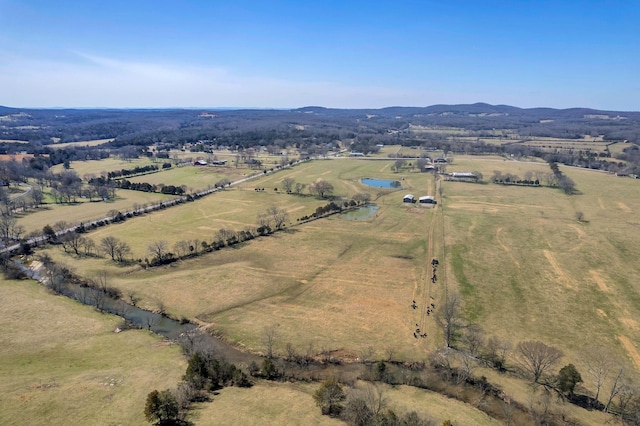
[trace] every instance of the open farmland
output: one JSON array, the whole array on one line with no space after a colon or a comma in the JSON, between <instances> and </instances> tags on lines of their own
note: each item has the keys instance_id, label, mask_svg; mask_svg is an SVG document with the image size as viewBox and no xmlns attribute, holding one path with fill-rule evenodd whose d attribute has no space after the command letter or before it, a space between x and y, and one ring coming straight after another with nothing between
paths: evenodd
<instances>
[{"instance_id":1,"label":"open farmland","mask_svg":"<svg viewBox=\"0 0 640 426\"><path fill-rule=\"evenodd\" d=\"M149 183L153 185L157 185L161 184L187 187L187 192L197 192L214 186L217 182L223 179L234 181L259 172L242 169L236 169L232 167L208 166L198 166L187 165L179 167L174 167L154 173L133 177L125 178L134 183Z\"/></svg>"},{"instance_id":2,"label":"open farmland","mask_svg":"<svg viewBox=\"0 0 640 426\"><path fill-rule=\"evenodd\" d=\"M51 146L54 148L61 149L71 147L84 147L86 146L93 147L109 143L114 139L97 139L95 140L73 142L57 143Z\"/></svg>"},{"instance_id":3,"label":"open farmland","mask_svg":"<svg viewBox=\"0 0 640 426\"><path fill-rule=\"evenodd\" d=\"M255 226L256 215L275 205L289 212L288 230L163 267L144 269L138 265L120 266L104 258L75 257L56 247L47 249L53 258L74 266L77 273L91 277L101 270L108 271L110 285L141 297L140 306L151 310L163 305L172 316L192 318L237 345L253 352L265 352L264 327L277 329L274 352L283 356L289 343L299 353L329 353L342 360L383 359L391 352L396 360L423 361L444 342L433 316L424 316L424 306L431 301L442 307L446 291L461 294L465 324L478 324L487 335L496 335L514 345L523 340L539 340L563 350L562 366L572 362L584 373L586 354L594 347L602 347L636 379L640 376L640 328L636 319L640 313L640 297L634 279L640 271L635 259L640 251L635 214L640 208L637 180L577 168L561 167L561 171L576 182L577 194L569 196L554 188L438 181L430 174L412 171L392 172L393 161L342 158L309 162L246 182L196 201L136 218L85 234L97 242L106 236L116 236L131 245L133 258L148 257L147 247L152 241L166 240L170 249L177 240L213 240L218 229ZM327 200L282 193L282 179L288 177L307 185L320 178L331 182L338 197L367 191L379 208L369 220L351 222L338 215L298 225L295 218L312 213ZM551 172L547 163L513 161L501 157L455 156L447 171L480 171L487 182L494 171L522 176L527 173L542 175ZM530 395L522 386L523 382L485 372L523 404ZM437 209L402 204L400 198L406 193L439 196ZM366 187L359 180L364 177L400 180L404 189L395 190ZM430 283L431 257L440 258L439 282ZM599 424L603 417L598 413L585 417L585 424ZM428 338L414 338L416 324ZM585 376L585 394L594 391ZM515 354L506 363L515 368ZM580 416L580 410L572 408L572 416ZM414 299L420 309L410 309Z\"/></svg>"},{"instance_id":4,"label":"open farmland","mask_svg":"<svg viewBox=\"0 0 640 426\"><path fill-rule=\"evenodd\" d=\"M518 143L524 146L532 147L544 152L557 152L580 151L592 152L596 154L605 153L606 147L611 143L598 138L586 136L581 139L538 138L528 138L519 142Z\"/></svg>"},{"instance_id":5,"label":"open farmland","mask_svg":"<svg viewBox=\"0 0 640 426\"><path fill-rule=\"evenodd\" d=\"M139 206L156 203L174 198L174 196L157 193L150 193L138 191L124 190L117 190L117 196L115 200L105 202L101 201L97 202L92 202L86 199L78 199L78 202L74 204L46 204L36 209L32 209L25 213L18 214L18 224L24 227L27 234L33 231L41 231L46 224L52 225L59 221L65 221L70 224L78 225L82 222L86 223L92 220L97 220L108 216L108 212L112 210L125 211L133 209L135 205Z\"/></svg>"},{"instance_id":6,"label":"open farmland","mask_svg":"<svg viewBox=\"0 0 640 426\"><path fill-rule=\"evenodd\" d=\"M193 419L196 424L204 426L218 424L219 418L229 419L224 423L229 426L298 424L313 425L343 425L340 420L320 415L312 399L312 395L318 384L260 382L251 389L228 388L221 391L214 403L203 405L196 410ZM379 384L379 390L384 394L386 405L399 414L415 410L421 417L435 419L438 425L447 420L451 420L453 424L485 426L502 424L480 411L466 404L445 397L436 393L403 386L394 387ZM363 388L367 385L358 382L357 387ZM247 408L238 413L239 405Z\"/></svg>"},{"instance_id":7,"label":"open farmland","mask_svg":"<svg viewBox=\"0 0 640 426\"><path fill-rule=\"evenodd\" d=\"M51 295L45 288L33 281L8 281L1 279L0 284L0 325L3 330L0 351L0 425L65 425L74 424L95 425L114 424L147 425L143 412L146 395L155 388L162 389L174 386L184 372L186 363L179 347L162 341L159 337L140 330L130 330L120 333L113 332L121 321L118 317L98 313L92 308L63 297Z\"/></svg>"},{"instance_id":8,"label":"open farmland","mask_svg":"<svg viewBox=\"0 0 640 426\"><path fill-rule=\"evenodd\" d=\"M581 169L565 167L561 170L575 182L580 194L568 196L557 190L545 188L469 184L457 182L444 182L445 243L447 254L447 266L452 288L457 288L463 297L467 319L482 326L488 332L508 336L514 342L532 339L541 340L562 349L565 354L564 363L571 362L584 371L585 359L592 347L604 347L637 377L640 366L640 329L636 320L640 312L640 298L635 278L640 271L636 258L640 250L637 234L638 221L635 214L640 208L637 180ZM478 170L488 175L494 170L520 174L545 168L541 165L506 161L487 161L473 157L457 157L455 163L455 169ZM576 212L583 212L584 222L576 221Z\"/></svg>"},{"instance_id":9,"label":"open farmland","mask_svg":"<svg viewBox=\"0 0 640 426\"><path fill-rule=\"evenodd\" d=\"M97 242L106 235L113 235L124 240L131 246L134 258L145 257L147 246L156 239L166 240L170 248L177 240L195 238L212 240L218 229L227 227L238 230L255 223L256 215L274 204L288 211L293 225L296 217L309 214L326 202L313 197L282 194L273 190L286 176L308 184L320 177L334 183L336 195L350 195L368 190L380 209L373 219L362 222L346 221L339 215L291 228L287 231L245 243L240 249L226 249L165 268L138 270L110 268L115 276L109 281L126 292L135 291L143 298L142 305L152 308L161 300L172 314L182 315L215 325L216 330L255 351L263 351L260 334L265 324L280 323L283 337L278 343L278 350L283 352L286 341L295 342L304 348L314 341L318 348L347 349L354 358L371 345L371 332L390 341L386 345L398 344L406 358L423 358L425 348L434 340L416 342L413 336L414 323L422 321L420 312L410 309L411 301L424 293L428 262L428 231L435 209L404 206L400 201L405 190L421 194L433 193L433 176L419 173L397 174L389 170L390 162L373 162L343 159L306 163L181 206L157 212L86 234ZM359 182L360 177L404 178L402 191L366 187ZM73 260L75 269L91 274L112 264L104 259ZM332 336L322 332L334 324L336 328ZM299 327L300 318L307 318L304 329ZM264 192L255 192L254 186L265 187ZM274 318L274 306L280 312Z\"/></svg>"},{"instance_id":10,"label":"open farmland","mask_svg":"<svg viewBox=\"0 0 640 426\"><path fill-rule=\"evenodd\" d=\"M103 172L107 172L125 169L132 169L136 167L142 167L154 164L148 157L142 157L128 161L115 157L111 157L99 160L74 161L70 163L70 168L77 173L78 176L82 178L86 175L100 176ZM53 167L52 171L56 173L61 172L64 168L62 164ZM157 165L161 166L162 162L158 162Z\"/></svg>"}]
</instances>

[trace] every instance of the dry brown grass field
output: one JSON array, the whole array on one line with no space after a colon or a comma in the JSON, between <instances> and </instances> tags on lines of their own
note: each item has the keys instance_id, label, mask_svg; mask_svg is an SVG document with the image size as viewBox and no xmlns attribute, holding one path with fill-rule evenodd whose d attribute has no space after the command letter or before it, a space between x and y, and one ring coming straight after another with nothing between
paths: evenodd
<instances>
[{"instance_id":1,"label":"dry brown grass field","mask_svg":"<svg viewBox=\"0 0 640 426\"><path fill-rule=\"evenodd\" d=\"M211 187L224 178L234 181L259 172L261 170L249 170L245 168L239 169L229 166L201 166L183 165L185 166L175 167L154 173L127 178L131 182L139 183L146 182L155 185L161 184L179 186L185 185L187 188L187 192L193 192Z\"/></svg>"},{"instance_id":2,"label":"dry brown grass field","mask_svg":"<svg viewBox=\"0 0 640 426\"><path fill-rule=\"evenodd\" d=\"M508 337L515 343L522 340L540 340L562 349L566 353L562 363L573 363L584 372L586 357L593 347L603 347L637 379L640 368L640 329L636 319L640 313L640 298L636 280L640 267L634 260L640 252L636 213L640 207L638 181L583 169L562 167L562 171L575 181L579 194L568 196L555 189L470 184L457 182L444 182L445 245L447 252L447 268L452 286L462 293L468 320L479 324L488 332ZM456 168L478 170L490 175L495 170L522 172L545 166L512 162L486 162L472 158L456 157ZM577 221L575 212L583 212L585 221Z\"/></svg>"},{"instance_id":3,"label":"dry brown grass field","mask_svg":"<svg viewBox=\"0 0 640 426\"><path fill-rule=\"evenodd\" d=\"M53 148L57 148L60 149L70 147L83 147L88 146L93 147L98 146L112 141L115 139L99 139L97 140L93 140L73 142L59 143L50 146Z\"/></svg>"},{"instance_id":4,"label":"dry brown grass field","mask_svg":"<svg viewBox=\"0 0 640 426\"><path fill-rule=\"evenodd\" d=\"M636 280L640 267L636 261L640 248L637 213L640 208L638 181L584 169L560 167L574 181L579 192L571 197L554 188L441 182L442 196L436 210L401 204L403 193L439 195L432 174L391 172L393 161L337 159L302 164L185 205L151 214L87 234L96 241L109 234L122 238L132 246L134 257L141 257L152 240L205 239L222 226L238 229L255 221L256 214L275 204L286 209L292 220L324 203L312 197L300 197L276 192L285 176L308 184L321 177L335 185L335 195L348 196L361 191L369 192L379 209L368 221L350 221L335 215L230 248L161 268L120 267L103 258L78 258L63 254L60 248L48 249L53 256L73 265L79 273L91 275L102 269L109 270L109 284L142 296L141 306L154 309L161 301L172 315L193 318L211 327L229 341L254 352L264 352L264 326L275 326L277 333L275 352L282 355L288 342L299 352L331 352L347 360L365 357L384 358L391 347L396 360L423 360L444 342L433 318L423 314L423 308L432 299L440 307L446 290L462 294L464 321L480 325L488 335L498 335L515 345L522 340L540 340L565 352L560 365L574 363L585 379L583 393L594 391L584 372L586 354L594 347L602 347L637 380L640 375L640 324L640 300ZM549 173L546 163L512 161L499 157L456 156L447 171L481 171L487 180L495 170L522 176L527 172ZM494 374L495 381L524 405L530 397L522 381ZM405 188L393 191L364 187L359 180L362 176L400 180ZM440 258L439 282L429 283L431 257ZM584 415L585 424L599 424L599 413ZM412 334L417 324L429 337L417 340ZM419 304L417 311L410 308L413 299ZM585 220L578 222L576 212L582 212ZM255 192L254 187L265 187L265 192ZM513 353L507 363L515 366Z\"/></svg>"},{"instance_id":5,"label":"dry brown grass field","mask_svg":"<svg viewBox=\"0 0 640 426\"><path fill-rule=\"evenodd\" d=\"M65 221L71 224L78 225L82 222L86 222L99 219L106 217L109 211L113 210L124 211L133 209L137 205L141 206L175 198L174 196L157 193L148 193L139 191L121 190L117 190L117 196L115 200L106 202L91 202L87 199L78 199L78 203L74 204L47 204L35 209L30 209L27 213L18 213L18 224L24 226L26 233L34 231L41 231L46 224L52 225L59 221Z\"/></svg>"},{"instance_id":6,"label":"dry brown grass field","mask_svg":"<svg viewBox=\"0 0 640 426\"><path fill-rule=\"evenodd\" d=\"M121 320L117 317L98 313L92 308L60 296L55 296L34 281L7 281L0 278L0 325L3 330L0 342L0 425L67 425L72 424L95 425L115 424L148 425L143 413L146 396L151 390L176 386L187 364L178 346L170 345L157 336L136 329L114 334L114 330Z\"/></svg>"},{"instance_id":7,"label":"dry brown grass field","mask_svg":"<svg viewBox=\"0 0 640 426\"><path fill-rule=\"evenodd\" d=\"M421 310L415 311L409 308L413 299L425 296L427 268L427 236L434 209L404 206L400 199L405 192L433 193L433 175L414 173L400 175L389 171L389 162L369 162L354 160L333 160L308 163L265 177L260 182L248 182L237 188L217 193L196 202L158 212L86 234L97 242L106 235L114 235L128 242L135 258L148 256L146 249L156 239L166 240L171 247L176 240L197 238L213 240L215 232L222 227L238 229L255 222L256 215L272 204L289 210L290 220L309 214L326 202L315 198L281 194L272 190L286 176L309 184L319 177L335 183L335 195L348 195L369 190L381 209L372 219L362 222L347 221L337 216L293 227L288 231L252 241L237 249L226 249L165 268L142 270L138 268L119 268L107 260L92 258L79 261L56 250L53 256L63 256L81 272L91 275L106 267L113 276L110 282L126 291L135 291L143 298L142 305L152 308L161 300L173 315L191 317L212 324L229 339L255 351L262 351L261 332L265 325L279 323L282 336L277 345L281 353L289 340L305 351L312 342L318 349L348 349L351 358L357 357L371 346L371 334L388 341L385 346L397 345L405 358L420 359L433 339L416 341L412 334L416 323L427 322ZM359 182L360 177L388 177L401 179L405 176L403 191L369 188ZM265 192L254 192L255 185L265 187ZM373 348L381 355L385 348ZM303 318L306 326L299 327Z\"/></svg>"},{"instance_id":8,"label":"dry brown grass field","mask_svg":"<svg viewBox=\"0 0 640 426\"><path fill-rule=\"evenodd\" d=\"M318 425L336 425L345 424L341 421L321 415L312 398L313 393L319 384L295 383L276 383L260 381L252 389L224 388L213 402L200 405L195 409L191 420L201 426L220 424L220 419L225 419L224 425L274 425L293 424ZM438 425L449 419L456 425L470 425L485 426L502 424L467 404L450 399L439 394L404 386L393 387L379 384L378 388L386 400L385 409L390 408L400 415L406 412L415 411L424 418L434 419ZM363 389L367 384L360 382L355 385L359 389ZM243 407L242 411L237 407Z\"/></svg>"},{"instance_id":9,"label":"dry brown grass field","mask_svg":"<svg viewBox=\"0 0 640 426\"><path fill-rule=\"evenodd\" d=\"M109 157L109 158L98 160L74 161L70 162L70 168L76 172L79 177L83 177L91 174L96 176L100 176L102 172L106 172L124 169L131 169L135 167L141 167L153 164L157 164L161 167L161 162L153 163L150 158L142 157L128 161L115 157ZM52 167L52 171L55 173L60 173L63 169L63 163Z\"/></svg>"}]
</instances>

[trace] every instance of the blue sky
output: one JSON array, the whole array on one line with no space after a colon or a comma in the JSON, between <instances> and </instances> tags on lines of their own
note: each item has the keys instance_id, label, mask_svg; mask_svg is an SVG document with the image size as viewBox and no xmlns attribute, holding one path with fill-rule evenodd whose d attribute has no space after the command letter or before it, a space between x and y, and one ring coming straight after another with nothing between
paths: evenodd
<instances>
[{"instance_id":1,"label":"blue sky","mask_svg":"<svg viewBox=\"0 0 640 426\"><path fill-rule=\"evenodd\" d=\"M613 110L640 111L640 1L470 1L343 1L145 0L74 1L0 0L0 105L20 107L244 107L285 108L312 105L348 108L370 108L483 102L528 107L588 107Z\"/></svg>"}]
</instances>

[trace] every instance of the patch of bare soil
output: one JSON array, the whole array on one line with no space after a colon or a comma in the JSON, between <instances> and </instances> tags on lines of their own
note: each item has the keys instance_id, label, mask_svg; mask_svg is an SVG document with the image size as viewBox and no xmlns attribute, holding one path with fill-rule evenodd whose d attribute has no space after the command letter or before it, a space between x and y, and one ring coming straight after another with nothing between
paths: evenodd
<instances>
[{"instance_id":1,"label":"patch of bare soil","mask_svg":"<svg viewBox=\"0 0 640 426\"><path fill-rule=\"evenodd\" d=\"M625 212L629 213L632 212L632 209L627 205L623 202L618 202L618 207Z\"/></svg>"},{"instance_id":2,"label":"patch of bare soil","mask_svg":"<svg viewBox=\"0 0 640 426\"><path fill-rule=\"evenodd\" d=\"M618 338L631 358L638 369L640 369L640 354L629 338L625 336L619 335Z\"/></svg>"},{"instance_id":3,"label":"patch of bare soil","mask_svg":"<svg viewBox=\"0 0 640 426\"><path fill-rule=\"evenodd\" d=\"M590 270L590 275L591 273L592 278L596 283L601 291L604 292L609 292L610 290L609 288L604 281L597 270Z\"/></svg>"},{"instance_id":4,"label":"patch of bare soil","mask_svg":"<svg viewBox=\"0 0 640 426\"><path fill-rule=\"evenodd\" d=\"M557 262L555 258L552 253L548 250L542 250L545 256L554 270L559 279L564 282L567 286L571 288L575 288L575 283L571 277L566 274Z\"/></svg>"}]
</instances>

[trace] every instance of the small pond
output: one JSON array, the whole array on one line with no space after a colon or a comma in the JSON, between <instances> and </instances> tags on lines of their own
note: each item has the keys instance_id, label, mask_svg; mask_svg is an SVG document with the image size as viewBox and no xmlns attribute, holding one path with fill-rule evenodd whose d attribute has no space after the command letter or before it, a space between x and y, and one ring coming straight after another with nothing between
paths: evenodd
<instances>
[{"instance_id":1,"label":"small pond","mask_svg":"<svg viewBox=\"0 0 640 426\"><path fill-rule=\"evenodd\" d=\"M368 219L376 213L380 206L370 205L368 206L364 206L352 211L345 213L340 216L343 219L353 221L360 221Z\"/></svg>"},{"instance_id":2,"label":"small pond","mask_svg":"<svg viewBox=\"0 0 640 426\"><path fill-rule=\"evenodd\" d=\"M364 184L372 187L385 188L391 188L393 189L402 188L401 182L394 180L377 179L369 178L362 178L361 181Z\"/></svg>"}]
</instances>

